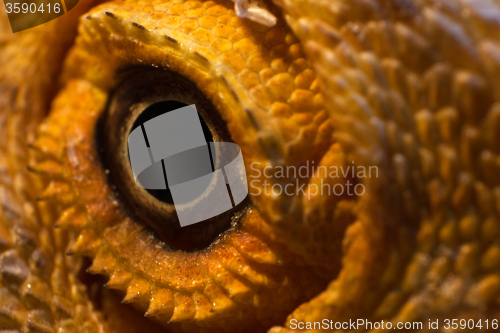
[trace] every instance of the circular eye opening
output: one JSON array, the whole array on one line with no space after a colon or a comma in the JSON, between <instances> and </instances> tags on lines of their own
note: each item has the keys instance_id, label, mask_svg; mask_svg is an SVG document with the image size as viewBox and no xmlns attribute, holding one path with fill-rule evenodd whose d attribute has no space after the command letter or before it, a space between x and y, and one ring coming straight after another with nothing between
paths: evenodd
<instances>
[{"instance_id":1,"label":"circular eye opening","mask_svg":"<svg viewBox=\"0 0 500 333\"><path fill-rule=\"evenodd\" d=\"M150 144L148 138L144 125L147 122L162 115L188 106L189 105L179 101L172 100L168 100L155 103L146 108L137 118L133 124L129 134L133 132L136 128L141 127L143 135L145 139L147 147L150 148ZM145 188L147 192L158 200L165 203L173 205L174 203L170 189L164 162L162 159L161 165L163 172L164 181L166 185L166 189L155 189ZM204 138L207 143L214 142L214 137L207 124L202 117L198 113L198 117L203 131ZM210 149L207 148L213 165L213 160L217 157L211 156ZM169 144L167 141L163 144ZM130 161L130 154L129 156L129 163Z\"/></svg>"},{"instance_id":2,"label":"circular eye opening","mask_svg":"<svg viewBox=\"0 0 500 333\"><path fill-rule=\"evenodd\" d=\"M107 177L123 210L138 223L148 227L165 246L175 250L195 251L207 248L225 232L237 225L237 221L244 215L245 209L252 203L248 197L233 208L198 223L182 226L178 214L180 210L185 211L213 194L217 184L222 184L219 171L216 176L211 174L225 164L227 151L220 143L229 143L233 141L225 122L216 108L198 87L184 77L169 70L138 66L124 69L117 73L119 83L112 92L107 108L100 121L96 133L96 143L98 144L104 169L108 170ZM164 159L168 178L172 175L167 159L171 158L181 162L181 170L186 171L186 177L181 177L169 184L172 194L165 191L148 190L136 183L131 160L129 138L134 130L142 140L139 150L142 154L137 160L145 162L138 170L138 174L152 165L151 161ZM149 142L155 148L158 141L161 148L163 142L168 141L176 145L182 142L180 137L189 138L192 132L181 131L173 135L176 130L183 127L176 125L162 132L166 124L154 119L167 113L168 125L178 124L170 119L174 110L191 106L197 109L190 119L196 121L198 127L196 144L185 147L179 147L171 154L155 154L153 160L147 151L141 125L143 124L148 135L150 121L158 126L161 133L169 133L167 140L164 138L157 141L151 136ZM178 205L178 191L174 190L175 185L182 184L201 178L209 184L204 191L194 191ZM196 154L195 164L182 158L190 154L178 156L182 152L200 146L207 146L207 152L203 158ZM209 181L204 171L193 173L185 165L206 165L212 162ZM208 210L220 207L208 205ZM172 205L172 195L177 200ZM230 194L226 181L226 192ZM161 179L165 178L161 170Z\"/></svg>"}]
</instances>

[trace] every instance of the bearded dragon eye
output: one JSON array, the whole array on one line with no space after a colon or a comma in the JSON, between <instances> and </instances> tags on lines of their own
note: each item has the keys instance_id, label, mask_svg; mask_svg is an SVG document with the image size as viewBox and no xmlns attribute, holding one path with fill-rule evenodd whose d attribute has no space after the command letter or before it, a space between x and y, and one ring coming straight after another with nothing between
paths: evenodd
<instances>
[{"instance_id":1,"label":"bearded dragon eye","mask_svg":"<svg viewBox=\"0 0 500 333\"><path fill-rule=\"evenodd\" d=\"M207 145L192 149L190 165L186 168L197 168L191 164L201 162L211 166L217 158L217 149L211 152L209 142L232 142L231 137L224 122L215 107L193 83L176 73L167 70L146 68L134 68L123 72L121 82L115 90L108 104L108 109L101 121L100 140L102 159L109 173L109 180L113 185L118 198L124 202L129 209L129 214L149 227L172 249L193 250L207 247L223 232L231 228L231 220L248 206L248 199L223 213L192 225L181 227L169 183L163 159L150 165L150 173L161 178L151 178L146 169L140 176L134 174L132 165L130 139L133 132L139 135L144 144L138 154L146 157L152 152L145 129L145 124L159 121L161 116L177 110L181 111L194 105L199 119L195 119L194 127L201 128L202 133L192 133L204 139ZM213 190L216 177L209 178L203 191L203 195ZM156 142L156 145L167 145L174 146L178 143L174 137L174 142ZM191 201L195 204L198 198L194 197ZM160 131L169 131L167 127ZM211 158L204 161L204 157Z\"/></svg>"},{"instance_id":2,"label":"bearded dragon eye","mask_svg":"<svg viewBox=\"0 0 500 333\"><path fill-rule=\"evenodd\" d=\"M135 129L140 127L137 133L144 138L144 142L148 148L148 152L151 151L150 144L143 124L155 118L155 122L159 120L159 116L176 110L188 107L189 111L189 105L175 100L165 100L147 106L137 118L132 126L129 136L130 143L130 136ZM142 183L149 181L150 184L142 184L146 191L160 201L171 205L175 204L169 187L170 183L167 179L165 166L162 159L157 165L159 167L154 170L158 173L159 179L155 177L148 177L147 171ZM214 135L202 117L195 119L194 126L198 125L197 119L203 132L203 136L206 142L213 142ZM206 153L203 155L199 156L202 163L205 162L204 165L207 165L208 160L203 160L208 152L211 161L214 157L210 156L210 147L202 146L197 151L193 151L193 154L200 153ZM160 144L166 145L175 146L175 142L160 142ZM129 159L131 159L131 148L129 145ZM189 128L181 129L189 132ZM136 185L140 178L136 177ZM192 165L185 165L185 167L192 167ZM163 127L164 132L169 130ZM196 133L199 138L200 133ZM133 169L132 161L130 161L132 166ZM177 124L171 124L174 126Z\"/></svg>"}]
</instances>

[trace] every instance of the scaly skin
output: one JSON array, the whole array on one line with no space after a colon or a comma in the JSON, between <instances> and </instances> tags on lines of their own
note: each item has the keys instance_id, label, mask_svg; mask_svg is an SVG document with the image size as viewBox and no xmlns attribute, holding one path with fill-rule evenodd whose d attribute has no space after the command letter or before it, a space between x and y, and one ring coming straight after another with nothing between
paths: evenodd
<instances>
[{"instance_id":1,"label":"scaly skin","mask_svg":"<svg viewBox=\"0 0 500 333\"><path fill-rule=\"evenodd\" d=\"M290 320L309 321L363 319L374 321L424 321L424 330L428 319L500 319L500 276L499 171L500 125L500 2L492 0L377 0L276 0L270 10L279 18L276 26L269 28L235 17L232 1L190 1L114 2L97 5L83 1L72 12L48 24L11 35L4 11L1 15L0 92L1 127L0 290L0 328L34 332L160 332L164 331L209 332L289 332ZM260 172L266 166L301 166L308 160L324 166L378 166L378 177L362 179L367 192L360 196L323 196L308 193L292 196L265 194L251 197L252 203L231 229L205 250L185 252L171 250L141 222L140 212L132 215L107 178L117 170L105 170L101 161L102 142L95 136L99 123L124 69L136 65L169 69L192 81L212 102L242 151L249 176L259 175L250 163L259 162ZM95 296L93 283L82 283L82 255L91 258L90 272L108 277L107 288ZM318 173L302 181L309 184L344 184L353 179L327 178ZM118 296L107 289L116 289L132 307L117 304ZM294 179L273 178L272 183L284 185Z\"/></svg>"}]
</instances>

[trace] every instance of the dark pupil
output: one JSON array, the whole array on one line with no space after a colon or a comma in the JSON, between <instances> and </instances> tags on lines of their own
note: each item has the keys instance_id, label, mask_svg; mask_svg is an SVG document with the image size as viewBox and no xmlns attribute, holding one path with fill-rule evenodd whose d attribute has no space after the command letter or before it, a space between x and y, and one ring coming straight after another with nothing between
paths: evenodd
<instances>
[{"instance_id":1,"label":"dark pupil","mask_svg":"<svg viewBox=\"0 0 500 333\"><path fill-rule=\"evenodd\" d=\"M137 118L132 127L131 132L136 128L142 126L143 133L145 133L143 123L156 117L174 110L187 106L187 104L177 101L162 101L151 105L144 110ZM168 186L168 182L165 174L166 190L150 189L146 189L150 194L160 201L170 204L174 204L171 193ZM211 132L203 118L199 116L205 139L208 142L213 142L213 136ZM147 146L149 147L149 142L146 141Z\"/></svg>"}]
</instances>

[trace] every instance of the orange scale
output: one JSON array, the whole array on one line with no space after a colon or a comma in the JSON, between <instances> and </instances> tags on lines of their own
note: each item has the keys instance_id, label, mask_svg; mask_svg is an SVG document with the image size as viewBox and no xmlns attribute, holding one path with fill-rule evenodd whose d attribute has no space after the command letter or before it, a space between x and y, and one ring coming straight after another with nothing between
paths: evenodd
<instances>
[{"instance_id":1,"label":"orange scale","mask_svg":"<svg viewBox=\"0 0 500 333\"><path fill-rule=\"evenodd\" d=\"M256 72L259 72L265 69L269 66L270 61L268 57L264 53L260 52L253 55L249 57L247 64L248 68Z\"/></svg>"},{"instance_id":2,"label":"orange scale","mask_svg":"<svg viewBox=\"0 0 500 333\"><path fill-rule=\"evenodd\" d=\"M209 45L212 42L213 36L211 32L203 28L198 28L193 32L189 35L193 38L193 40L199 44L205 45Z\"/></svg>"},{"instance_id":3,"label":"orange scale","mask_svg":"<svg viewBox=\"0 0 500 333\"><path fill-rule=\"evenodd\" d=\"M197 258L197 265L198 265L203 268L203 269L209 277L213 279L218 275L221 273L226 271L222 266L219 261L212 258L212 254L205 253L205 254L201 253Z\"/></svg>"},{"instance_id":4,"label":"orange scale","mask_svg":"<svg viewBox=\"0 0 500 333\"><path fill-rule=\"evenodd\" d=\"M168 275L168 282L171 287L177 290L187 291L202 290L209 281L208 277L206 275L197 265L193 265L193 261L195 261L196 254L190 254L179 252L179 255L175 256L171 263L171 269Z\"/></svg>"},{"instance_id":5,"label":"orange scale","mask_svg":"<svg viewBox=\"0 0 500 333\"><path fill-rule=\"evenodd\" d=\"M184 13L186 11L186 7L182 3L180 4L175 4L170 7L167 11L167 14L170 15L180 15Z\"/></svg>"},{"instance_id":6,"label":"orange scale","mask_svg":"<svg viewBox=\"0 0 500 333\"><path fill-rule=\"evenodd\" d=\"M265 68L259 72L259 75L262 82L266 82L270 80L275 74L275 73L272 68L267 67Z\"/></svg>"},{"instance_id":7,"label":"orange scale","mask_svg":"<svg viewBox=\"0 0 500 333\"><path fill-rule=\"evenodd\" d=\"M287 73L280 73L273 76L267 83L268 86L272 92L275 97L279 100L284 102L291 96L295 89L293 78Z\"/></svg>"},{"instance_id":8,"label":"orange scale","mask_svg":"<svg viewBox=\"0 0 500 333\"><path fill-rule=\"evenodd\" d=\"M244 278L250 282L255 285L263 285L269 287L276 284L266 275L260 272L250 265L248 261L232 246L224 246L224 248L219 251L218 254L221 260L223 267L237 275ZM263 272L267 271L264 268Z\"/></svg>"},{"instance_id":9,"label":"orange scale","mask_svg":"<svg viewBox=\"0 0 500 333\"><path fill-rule=\"evenodd\" d=\"M253 71L247 68L246 67L239 75L239 79L241 83L246 89L250 89L256 86L260 83L260 79L258 75Z\"/></svg>"},{"instance_id":10,"label":"orange scale","mask_svg":"<svg viewBox=\"0 0 500 333\"><path fill-rule=\"evenodd\" d=\"M242 39L243 37L242 35L236 32L237 33L235 33L230 36L229 36L228 40L232 43L236 43Z\"/></svg>"},{"instance_id":11,"label":"orange scale","mask_svg":"<svg viewBox=\"0 0 500 333\"><path fill-rule=\"evenodd\" d=\"M221 24L229 24L231 20L234 16L235 15L226 14L225 15L219 16L218 19L218 23Z\"/></svg>"},{"instance_id":12,"label":"orange scale","mask_svg":"<svg viewBox=\"0 0 500 333\"><path fill-rule=\"evenodd\" d=\"M187 1L183 4L187 7L185 8L191 8L189 9L196 8L202 7L202 2L200 1Z\"/></svg>"},{"instance_id":13,"label":"orange scale","mask_svg":"<svg viewBox=\"0 0 500 333\"><path fill-rule=\"evenodd\" d=\"M174 312L169 322L176 322L193 318L196 313L196 308L193 299L189 295L182 293L175 293L174 298L175 296L175 305Z\"/></svg>"},{"instance_id":14,"label":"orange scale","mask_svg":"<svg viewBox=\"0 0 500 333\"><path fill-rule=\"evenodd\" d=\"M233 46L231 42L226 39L220 38L215 38L212 42L210 46L213 50L213 51L217 53L221 53L226 52L232 49Z\"/></svg>"},{"instance_id":15,"label":"orange scale","mask_svg":"<svg viewBox=\"0 0 500 333\"><path fill-rule=\"evenodd\" d=\"M269 47L272 47L276 45L282 44L285 40L287 33L287 31L283 28L274 28L265 34L265 45Z\"/></svg>"},{"instance_id":16,"label":"orange scale","mask_svg":"<svg viewBox=\"0 0 500 333\"><path fill-rule=\"evenodd\" d=\"M226 294L220 287L213 283L209 283L204 289L204 293L212 303L214 311L219 312L229 312L235 309L235 304Z\"/></svg>"},{"instance_id":17,"label":"orange scale","mask_svg":"<svg viewBox=\"0 0 500 333\"><path fill-rule=\"evenodd\" d=\"M149 20L157 22L165 19L165 13L163 12L155 12L149 16Z\"/></svg>"},{"instance_id":18,"label":"orange scale","mask_svg":"<svg viewBox=\"0 0 500 333\"><path fill-rule=\"evenodd\" d=\"M305 57L302 49L302 46L298 43L291 45L287 50L288 56L292 59L297 59ZM283 47L281 50L280 48L279 52L283 52L284 51ZM278 51L278 50L276 51L277 53Z\"/></svg>"},{"instance_id":19,"label":"orange scale","mask_svg":"<svg viewBox=\"0 0 500 333\"><path fill-rule=\"evenodd\" d=\"M267 244L258 238L247 233L239 232L233 234L228 237L230 242L238 252L242 254L245 258L264 264L269 264L273 265L280 264L282 260L279 257L276 252L271 249Z\"/></svg>"},{"instance_id":20,"label":"orange scale","mask_svg":"<svg viewBox=\"0 0 500 333\"><path fill-rule=\"evenodd\" d=\"M209 260L209 258L200 255L198 262L200 266L201 264L207 272L207 273L216 284L227 292L230 298L234 299L241 303L248 303L251 298L252 292L250 288L244 283L238 279L231 273L230 273L221 265L219 261L215 260Z\"/></svg>"},{"instance_id":21,"label":"orange scale","mask_svg":"<svg viewBox=\"0 0 500 333\"><path fill-rule=\"evenodd\" d=\"M244 19L237 17L233 17L230 22L230 24L236 27L239 27L245 24L245 19Z\"/></svg>"},{"instance_id":22,"label":"orange scale","mask_svg":"<svg viewBox=\"0 0 500 333\"><path fill-rule=\"evenodd\" d=\"M171 29L179 25L179 24L182 20L182 18L178 16L167 16L167 17L157 23L160 28L164 28Z\"/></svg>"},{"instance_id":23,"label":"orange scale","mask_svg":"<svg viewBox=\"0 0 500 333\"><path fill-rule=\"evenodd\" d=\"M174 311L174 295L170 290L166 289L161 289L151 288L151 297L149 301L149 306L145 315L146 317L153 316L160 316L170 318Z\"/></svg>"},{"instance_id":24,"label":"orange scale","mask_svg":"<svg viewBox=\"0 0 500 333\"><path fill-rule=\"evenodd\" d=\"M316 77L315 73L310 69L307 69L302 72L296 76L295 81L297 88L310 89L313 83L316 78ZM323 105L320 106L323 107Z\"/></svg>"},{"instance_id":25,"label":"orange scale","mask_svg":"<svg viewBox=\"0 0 500 333\"><path fill-rule=\"evenodd\" d=\"M232 273L225 271L217 276L215 279L216 283L227 292L230 298L240 303L246 304L250 304L252 300L254 293L251 286L249 282L244 282L239 279Z\"/></svg>"},{"instance_id":26,"label":"orange scale","mask_svg":"<svg viewBox=\"0 0 500 333\"><path fill-rule=\"evenodd\" d=\"M254 31L253 32L253 33L249 35L249 37L252 41L258 45L262 45L265 39L265 34L263 33L258 33ZM268 52L267 47L263 47L260 49L264 49L266 53Z\"/></svg>"},{"instance_id":27,"label":"orange scale","mask_svg":"<svg viewBox=\"0 0 500 333\"><path fill-rule=\"evenodd\" d=\"M238 33L245 37L250 37L248 36L252 35L252 28L247 25L241 25L243 26L239 26L236 31Z\"/></svg>"},{"instance_id":28,"label":"orange scale","mask_svg":"<svg viewBox=\"0 0 500 333\"><path fill-rule=\"evenodd\" d=\"M244 69L246 68L246 61L238 52L232 51L230 51L222 55L222 60L225 65L232 71L235 73L239 73L240 72Z\"/></svg>"},{"instance_id":29,"label":"orange scale","mask_svg":"<svg viewBox=\"0 0 500 333\"><path fill-rule=\"evenodd\" d=\"M186 19L188 20L183 20L179 27L179 31L183 32L184 33L189 34L196 30L197 26L198 28L198 23L196 19Z\"/></svg>"},{"instance_id":30,"label":"orange scale","mask_svg":"<svg viewBox=\"0 0 500 333\"><path fill-rule=\"evenodd\" d=\"M314 95L311 91L304 89L295 89L291 94L288 100L289 104L298 112L308 112L315 111L314 99Z\"/></svg>"},{"instance_id":31,"label":"orange scale","mask_svg":"<svg viewBox=\"0 0 500 333\"><path fill-rule=\"evenodd\" d=\"M258 45L256 44L248 38L244 38L236 43L234 46L234 50L239 53L245 57L248 57L256 53L259 49Z\"/></svg>"},{"instance_id":32,"label":"orange scale","mask_svg":"<svg viewBox=\"0 0 500 333\"><path fill-rule=\"evenodd\" d=\"M205 10L204 8L195 8L187 11L183 14L183 17L197 18L202 17Z\"/></svg>"},{"instance_id":33,"label":"orange scale","mask_svg":"<svg viewBox=\"0 0 500 333\"><path fill-rule=\"evenodd\" d=\"M255 102L261 107L267 110L271 105L272 101L271 97L267 91L266 87L262 86L263 85L258 85L250 90L250 95Z\"/></svg>"},{"instance_id":34,"label":"orange scale","mask_svg":"<svg viewBox=\"0 0 500 333\"><path fill-rule=\"evenodd\" d=\"M219 16L226 13L228 8L222 5L216 5L207 9L206 14L208 15L215 16Z\"/></svg>"},{"instance_id":35,"label":"orange scale","mask_svg":"<svg viewBox=\"0 0 500 333\"><path fill-rule=\"evenodd\" d=\"M221 25L220 20L218 20L218 24L219 23L213 30L214 33L219 37L223 38L227 38L232 35L235 31L235 28L230 25L222 23Z\"/></svg>"},{"instance_id":36,"label":"orange scale","mask_svg":"<svg viewBox=\"0 0 500 333\"><path fill-rule=\"evenodd\" d=\"M202 6L205 8L209 8L214 6L218 3L214 1L205 1L207 2L203 2Z\"/></svg>"},{"instance_id":37,"label":"orange scale","mask_svg":"<svg viewBox=\"0 0 500 333\"><path fill-rule=\"evenodd\" d=\"M198 22L201 27L211 30L217 25L217 18L216 18L212 16L203 16L199 18L198 17Z\"/></svg>"},{"instance_id":38,"label":"orange scale","mask_svg":"<svg viewBox=\"0 0 500 333\"><path fill-rule=\"evenodd\" d=\"M119 224L112 227L108 228L103 232L103 236L104 240L108 243L110 247L117 250L121 249L124 245L126 241L138 233L142 228L141 226L128 219Z\"/></svg>"},{"instance_id":39,"label":"orange scale","mask_svg":"<svg viewBox=\"0 0 500 333\"><path fill-rule=\"evenodd\" d=\"M142 230L128 241L123 244L122 251L120 251L120 259L128 263L136 272L146 273L154 262L156 255L160 249L156 246L158 241L151 237L146 230Z\"/></svg>"},{"instance_id":40,"label":"orange scale","mask_svg":"<svg viewBox=\"0 0 500 333\"><path fill-rule=\"evenodd\" d=\"M211 301L206 296L199 292L195 292L193 295L193 300L195 304L196 308L196 313L194 317L195 320L203 320L213 316L213 306Z\"/></svg>"},{"instance_id":41,"label":"orange scale","mask_svg":"<svg viewBox=\"0 0 500 333\"><path fill-rule=\"evenodd\" d=\"M270 110L270 114L274 117L281 118L288 118L293 115L293 111L292 110L288 104L280 102L274 102L271 106Z\"/></svg>"},{"instance_id":42,"label":"orange scale","mask_svg":"<svg viewBox=\"0 0 500 333\"><path fill-rule=\"evenodd\" d=\"M114 206L113 202L106 201L107 198L97 198L91 202L90 202L85 205L85 209L87 213L91 218L90 225L100 231L118 224L126 218L124 214L118 210L116 206Z\"/></svg>"},{"instance_id":43,"label":"orange scale","mask_svg":"<svg viewBox=\"0 0 500 333\"><path fill-rule=\"evenodd\" d=\"M169 273L172 268L172 263L176 261L176 257L183 254L180 252L172 252L164 250L158 253L147 274L150 276L151 281L164 285L169 285Z\"/></svg>"}]
</instances>

